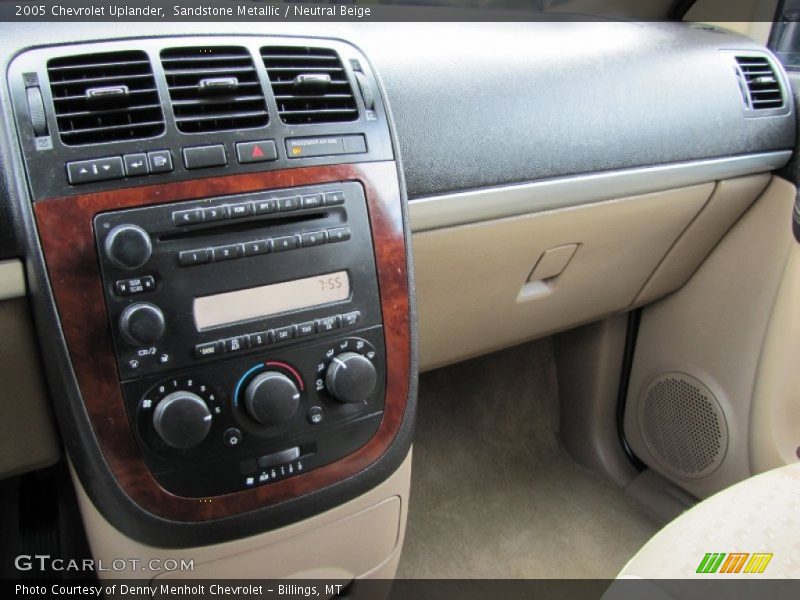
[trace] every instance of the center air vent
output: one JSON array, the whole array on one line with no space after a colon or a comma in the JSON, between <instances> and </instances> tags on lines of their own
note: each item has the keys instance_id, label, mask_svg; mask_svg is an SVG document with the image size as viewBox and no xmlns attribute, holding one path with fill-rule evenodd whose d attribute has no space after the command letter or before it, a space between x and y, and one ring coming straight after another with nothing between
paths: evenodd
<instances>
[{"instance_id":1,"label":"center air vent","mask_svg":"<svg viewBox=\"0 0 800 600\"><path fill-rule=\"evenodd\" d=\"M245 47L202 47L173 48L162 51L161 59L168 85L177 127L183 133L196 133L260 127L267 125L268 114L263 91L251 55Z\"/></svg>"},{"instance_id":2,"label":"center air vent","mask_svg":"<svg viewBox=\"0 0 800 600\"><path fill-rule=\"evenodd\" d=\"M262 58L268 73L281 120L287 124L316 124L355 121L358 117L358 109L349 80L338 54L333 49L302 47L263 47L261 51Z\"/></svg>"},{"instance_id":3,"label":"center air vent","mask_svg":"<svg viewBox=\"0 0 800 600\"><path fill-rule=\"evenodd\" d=\"M60 137L64 144L77 145L146 138L162 134L164 130L164 118L150 62L146 54L140 51L126 51L109 53L82 55L50 59L47 67Z\"/></svg>"},{"instance_id":4,"label":"center air vent","mask_svg":"<svg viewBox=\"0 0 800 600\"><path fill-rule=\"evenodd\" d=\"M766 56L752 55L750 56L736 56L735 58L746 89L748 106L753 110L778 109L784 107L784 97L776 69Z\"/></svg>"}]
</instances>

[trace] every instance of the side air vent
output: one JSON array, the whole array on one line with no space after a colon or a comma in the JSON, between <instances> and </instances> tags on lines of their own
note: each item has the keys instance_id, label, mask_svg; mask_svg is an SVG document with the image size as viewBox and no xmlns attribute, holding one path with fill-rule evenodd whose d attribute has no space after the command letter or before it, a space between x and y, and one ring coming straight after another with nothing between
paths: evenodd
<instances>
[{"instance_id":1,"label":"side air vent","mask_svg":"<svg viewBox=\"0 0 800 600\"><path fill-rule=\"evenodd\" d=\"M784 97L779 78L775 68L769 59L765 56L736 56L735 58L746 89L748 106L753 110L778 109L784 107Z\"/></svg>"},{"instance_id":2,"label":"side air vent","mask_svg":"<svg viewBox=\"0 0 800 600\"><path fill-rule=\"evenodd\" d=\"M82 55L50 59L47 66L59 132L62 142L67 145L79 145L154 137L164 132L164 118L150 62L146 54L140 50L109 53Z\"/></svg>"},{"instance_id":3,"label":"side air vent","mask_svg":"<svg viewBox=\"0 0 800 600\"><path fill-rule=\"evenodd\" d=\"M268 114L263 90L250 53L245 47L202 47L174 48L163 50L160 57L167 81L177 128L184 133L196 133L262 127L268 123Z\"/></svg>"},{"instance_id":4,"label":"side air vent","mask_svg":"<svg viewBox=\"0 0 800 600\"><path fill-rule=\"evenodd\" d=\"M349 80L338 54L333 49L304 47L263 47L261 51L262 59L267 70L281 120L287 124L316 124L355 121L358 117L358 109Z\"/></svg>"}]
</instances>

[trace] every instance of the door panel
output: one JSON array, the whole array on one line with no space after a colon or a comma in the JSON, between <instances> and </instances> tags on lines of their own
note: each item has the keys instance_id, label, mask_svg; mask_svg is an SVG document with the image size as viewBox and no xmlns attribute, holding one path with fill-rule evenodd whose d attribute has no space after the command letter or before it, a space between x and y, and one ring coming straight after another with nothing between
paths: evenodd
<instances>
[{"instance_id":1,"label":"door panel","mask_svg":"<svg viewBox=\"0 0 800 600\"><path fill-rule=\"evenodd\" d=\"M725 237L684 288L643 310L625 413L625 434L632 449L641 460L701 499L777 462L769 425L775 398L767 398L772 386L785 387L786 368L771 356L791 341L784 304L791 299L796 284L783 279L797 277L797 268L786 262L796 246L790 226L796 189L791 183L776 177L761 197ZM785 447L778 454L787 460L792 453ZM750 449L758 448L759 460L753 462ZM762 356L762 347L769 348L769 355Z\"/></svg>"}]
</instances>

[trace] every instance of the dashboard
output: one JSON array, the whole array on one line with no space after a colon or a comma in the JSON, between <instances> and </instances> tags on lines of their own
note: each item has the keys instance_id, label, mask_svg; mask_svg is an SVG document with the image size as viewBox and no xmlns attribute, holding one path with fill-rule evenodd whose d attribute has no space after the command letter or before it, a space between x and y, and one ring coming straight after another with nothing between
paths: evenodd
<instances>
[{"instance_id":1,"label":"dashboard","mask_svg":"<svg viewBox=\"0 0 800 600\"><path fill-rule=\"evenodd\" d=\"M284 24L265 33L263 25L244 23L236 35L224 35L210 23L185 24L179 35L161 24L129 24L124 40L101 34L97 26L42 24L9 26L1 43L5 79L1 133L2 258L24 257L49 384L60 396L54 406L74 470L94 505L117 529L143 543L170 548L215 543L287 525L354 499L387 479L408 455L414 425L417 372L566 328L652 300L677 288L697 268L685 260L666 282L652 284L663 259L720 182L771 172L787 163L796 139L795 112L787 78L771 54L750 40L713 28L667 23L578 23L369 25ZM615 274L614 255L632 256L642 244L648 248ZM753 89L754 77L765 69L772 82Z\"/></svg>"},{"instance_id":2,"label":"dashboard","mask_svg":"<svg viewBox=\"0 0 800 600\"><path fill-rule=\"evenodd\" d=\"M260 519L252 531L277 527L309 510L318 511L373 487L384 472L393 472L408 452L414 380L404 206L387 115L368 62L354 47L334 41L248 37L151 39L147 45L120 42L39 49L19 55L9 67L9 85L31 189L33 213L53 303L71 366L74 395L59 406L76 472L90 478L92 498L121 530L135 530L140 538L163 544L187 543L180 524L193 523L191 543L221 541L234 533L225 519ZM117 492L129 500L130 510L119 510Z\"/></svg>"}]
</instances>

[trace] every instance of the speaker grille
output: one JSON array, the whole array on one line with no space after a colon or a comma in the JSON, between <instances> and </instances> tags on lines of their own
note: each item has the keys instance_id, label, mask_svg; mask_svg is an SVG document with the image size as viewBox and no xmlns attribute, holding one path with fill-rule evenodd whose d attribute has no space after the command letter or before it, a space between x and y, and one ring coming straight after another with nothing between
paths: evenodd
<instances>
[{"instance_id":1,"label":"speaker grille","mask_svg":"<svg viewBox=\"0 0 800 600\"><path fill-rule=\"evenodd\" d=\"M643 400L640 404L640 424L645 443L663 468L684 477L701 478L711 474L721 463L727 449L728 431L721 409L715 397L704 385L694 378L685 374L675 372L662 374L654 380L645 391Z\"/></svg>"}]
</instances>

